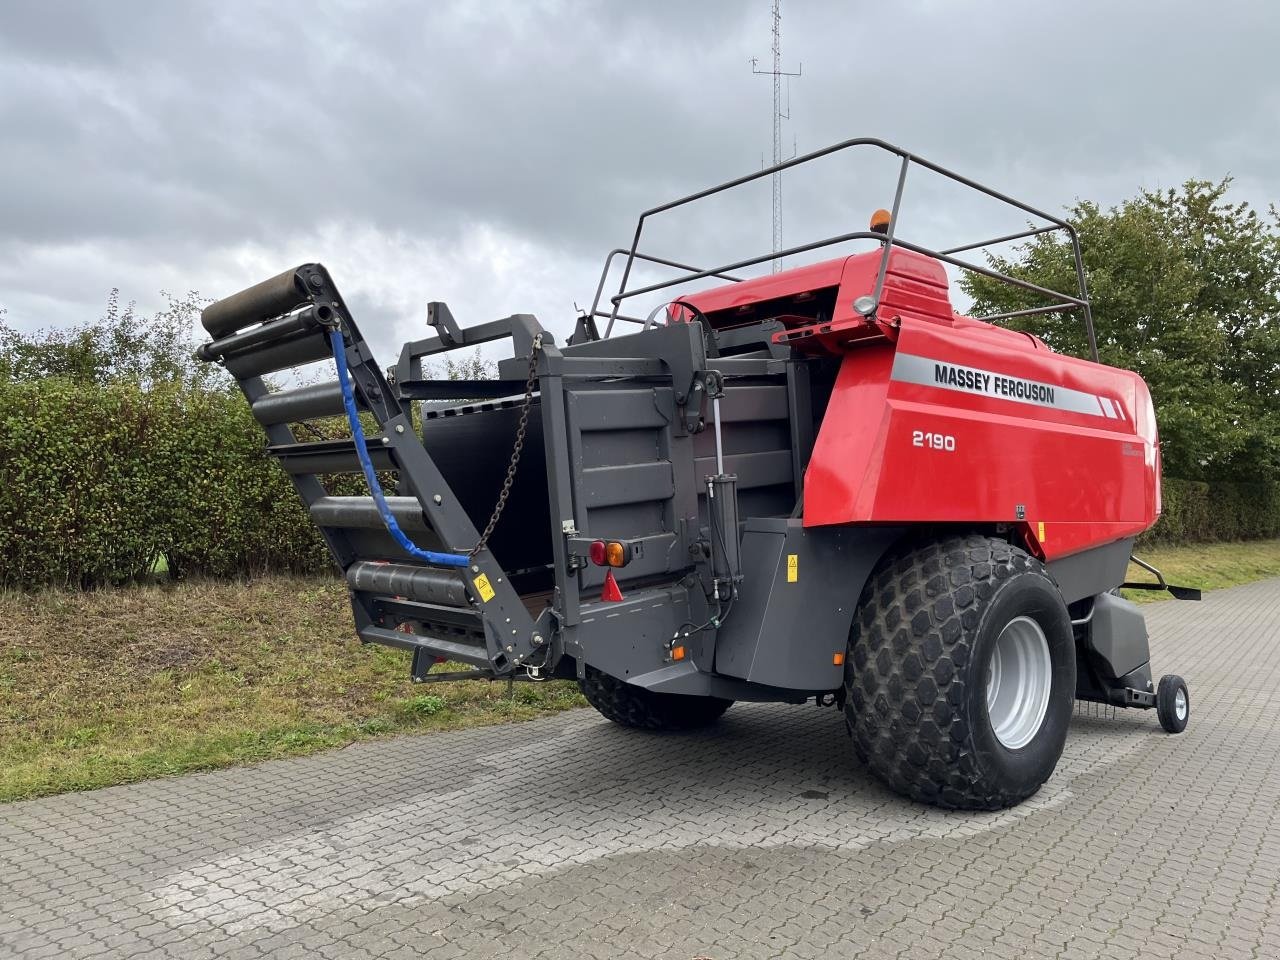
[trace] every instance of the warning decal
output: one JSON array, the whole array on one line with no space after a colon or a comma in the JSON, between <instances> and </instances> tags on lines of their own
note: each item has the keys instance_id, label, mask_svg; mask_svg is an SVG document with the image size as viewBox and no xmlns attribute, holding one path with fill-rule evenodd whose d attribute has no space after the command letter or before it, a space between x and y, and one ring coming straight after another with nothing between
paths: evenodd
<instances>
[{"instance_id":1,"label":"warning decal","mask_svg":"<svg viewBox=\"0 0 1280 960\"><path fill-rule=\"evenodd\" d=\"M787 583L798 583L798 554L787 554Z\"/></svg>"},{"instance_id":2,"label":"warning decal","mask_svg":"<svg viewBox=\"0 0 1280 960\"><path fill-rule=\"evenodd\" d=\"M487 602L495 596L495 592L490 582L485 574L481 574L474 578L473 582L482 602Z\"/></svg>"}]
</instances>

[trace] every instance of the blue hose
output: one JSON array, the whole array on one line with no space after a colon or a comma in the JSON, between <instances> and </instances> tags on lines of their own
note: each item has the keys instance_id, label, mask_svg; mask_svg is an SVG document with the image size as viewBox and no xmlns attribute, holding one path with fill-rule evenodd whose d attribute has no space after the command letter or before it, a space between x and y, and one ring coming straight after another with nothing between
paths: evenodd
<instances>
[{"instance_id":1,"label":"blue hose","mask_svg":"<svg viewBox=\"0 0 1280 960\"><path fill-rule=\"evenodd\" d=\"M443 553L421 549L401 530L388 505L370 458L363 430L360 423L346 363L345 346L341 330L335 326L328 331L345 409L350 426L358 458L371 493L383 521L388 531L401 547L412 556L431 565L453 567L466 567L471 561L466 554Z\"/></svg>"}]
</instances>

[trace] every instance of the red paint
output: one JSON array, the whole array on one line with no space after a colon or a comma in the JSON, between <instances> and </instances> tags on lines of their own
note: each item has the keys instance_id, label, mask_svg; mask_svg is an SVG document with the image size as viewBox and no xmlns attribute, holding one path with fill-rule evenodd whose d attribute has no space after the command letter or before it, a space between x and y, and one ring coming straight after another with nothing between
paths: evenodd
<instances>
[{"instance_id":1,"label":"red paint","mask_svg":"<svg viewBox=\"0 0 1280 960\"><path fill-rule=\"evenodd\" d=\"M852 523L1018 523L1018 506L1024 509L1023 531L1031 548L1049 560L1139 533L1154 525L1160 509L1158 436L1146 383L1134 373L1054 353L1036 338L953 313L944 270L933 259L900 249L893 251L876 322L854 313L853 300L874 290L880 252L855 255L683 297L704 312L715 326L729 325L763 303L787 327L775 338L803 351L843 356L837 380L805 477L804 520L806 526ZM891 378L897 354L1040 383L1100 397L1117 416L1096 415ZM836 299L830 317L804 316L814 291ZM942 438L947 450L916 445L915 432Z\"/></svg>"}]
</instances>

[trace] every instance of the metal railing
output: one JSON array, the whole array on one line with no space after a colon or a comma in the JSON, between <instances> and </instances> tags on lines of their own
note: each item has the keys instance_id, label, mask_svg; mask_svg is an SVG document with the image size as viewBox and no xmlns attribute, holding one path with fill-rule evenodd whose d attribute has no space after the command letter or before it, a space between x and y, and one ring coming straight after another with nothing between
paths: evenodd
<instances>
[{"instance_id":1,"label":"metal railing","mask_svg":"<svg viewBox=\"0 0 1280 960\"><path fill-rule=\"evenodd\" d=\"M876 306L881 301L891 250L896 247L926 255L952 265L1052 299L1045 305L989 316L982 319L995 320L1060 311L1079 311L1083 317L1092 360L1099 359L1079 240L1074 228L1067 222L878 138L853 138L719 184L644 211L639 217L631 247L614 249L607 256L589 316L609 319L604 336L609 337L617 320L644 324L642 319L619 313L625 300L701 279L718 278L741 282L729 272L857 239L880 243L882 252L872 296ZM855 231L739 260L706 270L641 252L639 247L646 221L654 216L786 170L855 147L870 147L898 156L900 163L889 222L885 232ZM1048 225L936 251L895 237L908 172L914 164L1045 221ZM1077 290L1074 295L1051 289L954 256L958 253L1058 231L1066 232L1072 247L1077 277ZM684 271L674 278L632 289L627 287L636 260ZM607 313L600 311L600 302L614 259L624 253L627 257L617 292L608 299L613 308Z\"/></svg>"}]
</instances>

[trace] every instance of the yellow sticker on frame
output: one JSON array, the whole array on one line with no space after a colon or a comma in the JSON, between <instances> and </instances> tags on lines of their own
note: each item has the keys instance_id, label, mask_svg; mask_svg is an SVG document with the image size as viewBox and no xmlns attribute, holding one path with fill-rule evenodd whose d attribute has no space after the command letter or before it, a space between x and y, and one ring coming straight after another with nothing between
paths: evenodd
<instances>
[{"instance_id":1,"label":"yellow sticker on frame","mask_svg":"<svg viewBox=\"0 0 1280 960\"><path fill-rule=\"evenodd\" d=\"M474 578L473 582L482 602L487 602L495 596L495 592L486 574L481 574Z\"/></svg>"},{"instance_id":2,"label":"yellow sticker on frame","mask_svg":"<svg viewBox=\"0 0 1280 960\"><path fill-rule=\"evenodd\" d=\"M798 583L798 554L787 554L787 583Z\"/></svg>"}]
</instances>

